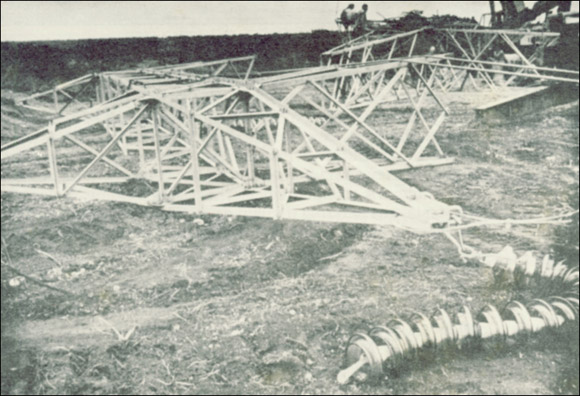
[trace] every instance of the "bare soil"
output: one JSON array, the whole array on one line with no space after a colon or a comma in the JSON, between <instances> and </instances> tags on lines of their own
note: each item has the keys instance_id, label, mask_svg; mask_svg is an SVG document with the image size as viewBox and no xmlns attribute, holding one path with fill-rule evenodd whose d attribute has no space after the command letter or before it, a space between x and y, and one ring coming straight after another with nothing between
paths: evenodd
<instances>
[{"instance_id":1,"label":"bare soil","mask_svg":"<svg viewBox=\"0 0 580 396\"><path fill-rule=\"evenodd\" d=\"M335 380L349 335L396 318L408 318L413 312L432 313L439 307L454 313L464 304L476 312L490 302L501 308L511 299L529 299L538 293L497 284L489 270L460 260L454 247L441 235L420 236L392 228L215 216L196 217L119 203L91 202L2 193L2 394L243 394L578 394L578 322L520 340L497 341L420 353L388 371L378 384L352 383L340 387ZM473 118L473 102L491 99L474 94L460 94L447 97L452 113L437 136L440 144L457 161L450 165L398 173L401 178L447 203L461 205L467 213L496 218L527 218L553 214L561 209L578 209L578 102L544 111L526 118L486 126ZM578 266L578 216L569 225L474 229L466 233L466 242L483 251L498 251L509 243L519 254L531 249ZM37 114L17 111L11 104L12 93L2 93L2 144L42 123ZM15 287L9 284L16 276L4 263L69 295L25 280ZM385 109L375 123L385 125L397 118L397 110Z\"/></svg>"}]
</instances>

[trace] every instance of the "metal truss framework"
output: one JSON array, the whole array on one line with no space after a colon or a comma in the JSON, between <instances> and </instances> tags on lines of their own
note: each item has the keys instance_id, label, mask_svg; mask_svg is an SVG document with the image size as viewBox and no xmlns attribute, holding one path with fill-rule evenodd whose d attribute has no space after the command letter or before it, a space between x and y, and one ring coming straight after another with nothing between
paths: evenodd
<instances>
[{"instance_id":1,"label":"metal truss framework","mask_svg":"<svg viewBox=\"0 0 580 396\"><path fill-rule=\"evenodd\" d=\"M247 68L240 78L219 77L219 73L235 62L231 60L144 70L115 72L75 80L79 85L92 83L99 88L96 92L99 104L72 114L58 116L46 127L2 147L3 175L23 164L16 156L35 156L48 163L44 172L36 171L19 178L2 178L2 191L100 199L156 206L175 211L322 221L396 225L419 232L441 231L444 227L454 225L461 210L438 201L397 178L392 171L449 163L435 137L447 112L432 89L433 79L423 81L416 77L405 62L392 61L344 67L328 66L250 79L251 59L245 59ZM385 132L377 129L384 121L377 107L387 99L404 100L412 108L406 122ZM136 179L143 179L157 186L155 191L127 191L126 185ZM435 111L424 111L428 100L435 107ZM70 85L60 85L55 91L61 92ZM86 155L76 160L81 151Z\"/></svg>"},{"instance_id":2,"label":"metal truss framework","mask_svg":"<svg viewBox=\"0 0 580 396\"><path fill-rule=\"evenodd\" d=\"M360 63L344 62L263 77L252 77L253 57L105 73L82 77L26 99L21 104L56 115L48 126L2 146L2 192L24 193L130 203L181 212L396 226L417 233L441 232L454 243L463 259L495 260L493 255L483 255L463 243L462 229L506 222L465 215L460 207L448 205L398 179L392 172L450 163L436 138L448 112L435 89L450 89L451 83L441 77L445 71L452 74L464 67L465 81L473 70L480 80L489 72L477 55L468 60L438 55L412 56L419 31L410 36L411 51L405 59L393 57L392 46L387 60L372 60L370 47ZM559 297L532 305L529 311L518 302L511 303L516 320L499 316L493 307L474 320L466 309L454 325L445 311L433 319L437 324L423 316L410 324L398 321L391 327L377 327L369 334L356 334L349 342L346 361L349 366L339 373L338 382L345 383L362 368L375 378L380 377L384 363L421 347L474 337L485 338L533 332L577 319L577 270L562 273L563 264L548 267L545 259L540 274L575 276L576 294L566 300ZM527 275L537 272L535 262L524 255L521 260L513 259L508 268L522 267ZM404 105L399 119L379 110L386 101ZM526 77L542 72L541 67L517 65ZM41 101L49 96L51 110ZM538 223L537 219L519 222Z\"/></svg>"},{"instance_id":3,"label":"metal truss framework","mask_svg":"<svg viewBox=\"0 0 580 396\"><path fill-rule=\"evenodd\" d=\"M559 38L559 33L547 32L532 32L516 30L462 29L438 29L422 28L408 32L392 34L387 33L379 34L372 32L323 53L320 60L324 64L348 64L352 62L368 62L380 59L390 59L411 58L415 56L427 57L427 61L417 61L417 67L423 76L435 74L435 86L443 91L462 90L468 80L475 89L494 89L500 86L509 86L519 84L526 79L578 83L578 71L542 67L545 49L556 44ZM522 42L533 44L533 52L526 55L518 44ZM494 49L502 50L499 55L503 59L494 59ZM508 61L503 49L510 52L511 62ZM439 55L433 54L434 49Z\"/></svg>"},{"instance_id":4,"label":"metal truss framework","mask_svg":"<svg viewBox=\"0 0 580 396\"><path fill-rule=\"evenodd\" d=\"M198 61L190 63L175 65L133 69L85 75L70 81L57 85L53 89L37 93L20 100L17 104L23 107L59 116L78 111L72 109L74 104L83 108L89 108L96 104L115 99L126 92L133 91L144 92L148 90L155 90L155 86L159 85L168 90L172 84L178 86L183 84L201 81L210 77L223 76L241 79L247 79L252 71L256 56L247 56L207 62Z\"/></svg>"}]
</instances>

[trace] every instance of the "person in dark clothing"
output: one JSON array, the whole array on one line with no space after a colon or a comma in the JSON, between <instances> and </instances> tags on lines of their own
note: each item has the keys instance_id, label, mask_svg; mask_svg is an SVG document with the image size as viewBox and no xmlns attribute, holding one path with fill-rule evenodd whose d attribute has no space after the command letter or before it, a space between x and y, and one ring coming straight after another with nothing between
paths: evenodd
<instances>
[{"instance_id":1,"label":"person in dark clothing","mask_svg":"<svg viewBox=\"0 0 580 396\"><path fill-rule=\"evenodd\" d=\"M367 20L367 16L368 6L367 4L363 4L362 9L357 15L356 22L353 28L353 34L356 36L362 35L362 34L366 33L368 27Z\"/></svg>"},{"instance_id":2,"label":"person in dark clothing","mask_svg":"<svg viewBox=\"0 0 580 396\"><path fill-rule=\"evenodd\" d=\"M357 20L357 14L354 9L354 4L349 4L342 12L340 18L340 20L346 31L347 30L348 31L350 26L356 25L355 24Z\"/></svg>"}]
</instances>

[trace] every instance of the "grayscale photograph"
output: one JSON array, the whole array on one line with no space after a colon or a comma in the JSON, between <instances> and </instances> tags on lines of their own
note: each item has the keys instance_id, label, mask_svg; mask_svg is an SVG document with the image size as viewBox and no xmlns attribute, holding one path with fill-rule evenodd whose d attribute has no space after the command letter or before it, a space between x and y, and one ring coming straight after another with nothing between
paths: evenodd
<instances>
[{"instance_id":1,"label":"grayscale photograph","mask_svg":"<svg viewBox=\"0 0 580 396\"><path fill-rule=\"evenodd\" d=\"M1 1L1 395L202 394L278 394L579 395L579 1Z\"/></svg>"}]
</instances>

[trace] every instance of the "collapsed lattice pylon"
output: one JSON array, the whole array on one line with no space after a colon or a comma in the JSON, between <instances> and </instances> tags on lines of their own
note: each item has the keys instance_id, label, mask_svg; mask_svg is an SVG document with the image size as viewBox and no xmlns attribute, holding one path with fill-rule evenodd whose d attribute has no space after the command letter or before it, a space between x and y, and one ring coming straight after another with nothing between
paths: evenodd
<instances>
[{"instance_id":1,"label":"collapsed lattice pylon","mask_svg":"<svg viewBox=\"0 0 580 396\"><path fill-rule=\"evenodd\" d=\"M452 72L460 67L447 57L429 56L331 65L262 77L252 76L253 57L91 75L58 86L54 90L27 98L21 104L43 110L42 97L52 94L51 112L57 116L47 127L2 146L2 192L28 193L127 202L174 211L352 223L393 225L417 232L443 232L456 244L461 255L472 254L462 242L461 230L482 222L463 216L461 208L448 205L396 178L395 171L450 163L435 137L448 111L434 90L439 66ZM339 380L344 381L366 364L377 374L382 368L382 362L392 356L423 345L474 336L509 335L523 330L534 331L577 317L577 300L555 300L531 305L540 317L534 317L520 304L514 303L510 312L520 319L504 321L492 307L482 313L485 320L474 323L468 310L461 314L455 326L444 311L435 317L436 327L423 317L415 323L416 333L401 322L390 332L382 328L370 335L386 342L378 347L365 335L351 341L358 359ZM382 118L379 107L389 101L401 101L410 109L403 123ZM468 71L485 72L472 60L468 60ZM532 261L524 260L526 273L535 271ZM427 105L437 111L424 112Z\"/></svg>"},{"instance_id":2,"label":"collapsed lattice pylon","mask_svg":"<svg viewBox=\"0 0 580 396\"><path fill-rule=\"evenodd\" d=\"M52 89L34 94L17 101L19 106L58 116L76 113L81 109L87 109L107 101L117 100L124 94L131 92L142 92L155 91L156 88L167 89L181 86L186 83L193 83L205 80L210 77L232 77L240 79L247 79L252 71L256 56L247 56L206 62L200 61L183 64L141 68L90 74L57 85Z\"/></svg>"},{"instance_id":3,"label":"collapsed lattice pylon","mask_svg":"<svg viewBox=\"0 0 580 396\"><path fill-rule=\"evenodd\" d=\"M321 54L321 64L336 64L363 63L386 59L404 59L412 61L423 77L435 74L435 87L445 92L464 89L468 81L474 89L495 89L499 87L517 85L526 80L552 81L578 84L578 71L547 67L543 67L545 50L556 45L561 35L555 32L540 32L521 30L433 28L426 27L406 32L378 32L374 31L331 49ZM534 50L530 53L524 51L519 43L524 43ZM423 58L413 60L417 56Z\"/></svg>"},{"instance_id":4,"label":"collapsed lattice pylon","mask_svg":"<svg viewBox=\"0 0 580 396\"><path fill-rule=\"evenodd\" d=\"M14 172L26 157L44 158L48 166L25 171L24 177L2 179L2 191L100 199L158 206L166 210L322 221L397 225L420 233L455 225L458 210L409 185L393 175L392 171L449 163L435 137L444 120L447 110L432 89L433 80L419 79L404 61L390 61L361 65L319 67L264 77L250 78L252 59L240 79L217 75L235 62L229 60L200 64L107 73L91 78L97 82L97 105L55 118L47 127L2 146L2 175ZM399 100L403 96L410 108L408 120L385 130L378 107L386 101ZM142 179L157 185L156 191L123 188L130 180ZM429 100L437 111L423 111Z\"/></svg>"}]
</instances>

